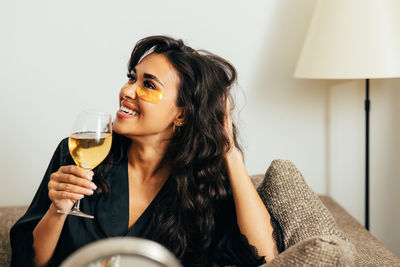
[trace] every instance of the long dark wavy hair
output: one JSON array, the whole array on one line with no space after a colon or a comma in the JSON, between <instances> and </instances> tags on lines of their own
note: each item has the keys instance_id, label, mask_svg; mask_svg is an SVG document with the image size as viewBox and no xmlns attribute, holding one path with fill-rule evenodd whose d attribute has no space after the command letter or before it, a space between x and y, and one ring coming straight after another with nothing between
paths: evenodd
<instances>
[{"instance_id":1,"label":"long dark wavy hair","mask_svg":"<svg viewBox=\"0 0 400 267\"><path fill-rule=\"evenodd\" d=\"M152 230L150 238L162 244L171 250L184 264L190 262L190 266L204 266L212 264L210 257L215 247L216 217L227 201L229 184L223 157L230 147L228 134L225 129L226 104L230 94L230 90L237 78L237 73L234 67L224 59L204 50L195 50L185 45L182 40L178 40L165 36L152 36L141 40L137 43L132 52L128 67L128 73L138 64L143 57L151 53L163 54L179 73L179 87L176 105L186 109L184 126L176 128L173 136L170 140L167 150L161 163L170 166L171 171L168 183L168 193L163 200L156 205L152 220ZM94 180L104 194L110 189L104 179L114 163L122 159L126 153L131 141L122 135L114 134L111 152L105 161L96 170ZM235 125L233 127L235 144L238 148Z\"/></svg>"}]
</instances>

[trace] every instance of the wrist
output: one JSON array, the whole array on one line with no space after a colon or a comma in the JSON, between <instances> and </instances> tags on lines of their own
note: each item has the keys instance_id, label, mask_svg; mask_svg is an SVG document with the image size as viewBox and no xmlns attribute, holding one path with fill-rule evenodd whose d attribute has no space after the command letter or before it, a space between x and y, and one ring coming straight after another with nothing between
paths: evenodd
<instances>
[{"instance_id":1,"label":"wrist","mask_svg":"<svg viewBox=\"0 0 400 267\"><path fill-rule=\"evenodd\" d=\"M66 214L58 213L58 208L53 204L55 203L51 203L51 204L48 210L49 215L52 215L50 216L63 220L68 216Z\"/></svg>"},{"instance_id":2,"label":"wrist","mask_svg":"<svg viewBox=\"0 0 400 267\"><path fill-rule=\"evenodd\" d=\"M231 147L229 151L225 154L225 161L227 164L231 162L239 162L237 161L243 162L243 157L241 152L234 146L232 147Z\"/></svg>"}]
</instances>

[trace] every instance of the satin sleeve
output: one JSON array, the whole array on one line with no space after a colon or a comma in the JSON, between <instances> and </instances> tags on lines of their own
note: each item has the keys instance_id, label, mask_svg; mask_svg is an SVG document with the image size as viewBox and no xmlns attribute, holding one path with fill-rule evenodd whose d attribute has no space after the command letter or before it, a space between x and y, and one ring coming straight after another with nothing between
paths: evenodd
<instances>
[{"instance_id":1,"label":"satin sleeve","mask_svg":"<svg viewBox=\"0 0 400 267\"><path fill-rule=\"evenodd\" d=\"M11 267L18 266L34 266L33 259L34 259L33 240L33 231L38 223L45 214L49 208L51 201L48 196L48 184L51 174L59 169L59 167L63 165L65 157L68 153L68 139L64 138L59 144L52 157L47 169L36 193L26 212L13 226L10 231L10 240L12 253L11 262Z\"/></svg>"}]
</instances>

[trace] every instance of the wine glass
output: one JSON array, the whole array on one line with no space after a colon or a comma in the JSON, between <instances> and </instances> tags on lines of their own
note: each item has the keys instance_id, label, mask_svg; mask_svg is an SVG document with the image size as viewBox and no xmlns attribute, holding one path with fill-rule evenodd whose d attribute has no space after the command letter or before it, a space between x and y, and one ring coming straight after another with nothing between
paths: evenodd
<instances>
[{"instance_id":1,"label":"wine glass","mask_svg":"<svg viewBox=\"0 0 400 267\"><path fill-rule=\"evenodd\" d=\"M92 111L81 111L75 121L68 143L70 153L76 165L90 171L102 162L107 156L111 148L112 140L112 119L110 114ZM80 200L77 200L70 211L58 210L58 213L73 215L93 219L94 216L86 214L80 211L79 207L80 205Z\"/></svg>"}]
</instances>

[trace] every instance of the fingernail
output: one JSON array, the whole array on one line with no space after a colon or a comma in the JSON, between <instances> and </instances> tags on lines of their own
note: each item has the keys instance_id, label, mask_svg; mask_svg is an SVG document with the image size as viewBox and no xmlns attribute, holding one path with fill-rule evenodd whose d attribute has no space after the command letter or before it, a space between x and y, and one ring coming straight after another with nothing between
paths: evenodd
<instances>
[{"instance_id":1,"label":"fingernail","mask_svg":"<svg viewBox=\"0 0 400 267\"><path fill-rule=\"evenodd\" d=\"M86 192L91 195L93 194L93 191L89 189L87 189Z\"/></svg>"},{"instance_id":2,"label":"fingernail","mask_svg":"<svg viewBox=\"0 0 400 267\"><path fill-rule=\"evenodd\" d=\"M81 199L85 196L81 194L77 194L77 198L80 199Z\"/></svg>"},{"instance_id":3,"label":"fingernail","mask_svg":"<svg viewBox=\"0 0 400 267\"><path fill-rule=\"evenodd\" d=\"M93 175L89 173L87 175L86 173L86 178L90 180L94 179L93 178Z\"/></svg>"},{"instance_id":4,"label":"fingernail","mask_svg":"<svg viewBox=\"0 0 400 267\"><path fill-rule=\"evenodd\" d=\"M91 183L90 186L93 190L96 190L97 188L97 186L93 183Z\"/></svg>"}]
</instances>

